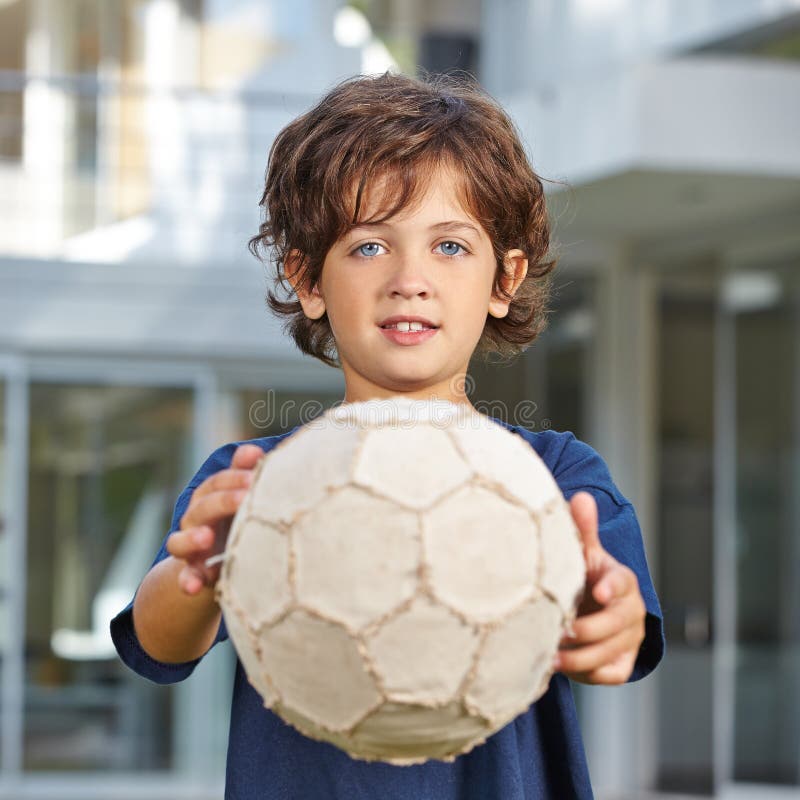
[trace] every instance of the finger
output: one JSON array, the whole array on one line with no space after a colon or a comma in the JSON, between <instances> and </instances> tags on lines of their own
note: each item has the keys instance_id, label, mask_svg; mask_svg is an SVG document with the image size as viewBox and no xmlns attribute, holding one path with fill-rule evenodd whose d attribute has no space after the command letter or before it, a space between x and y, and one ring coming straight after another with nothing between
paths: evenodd
<instances>
[{"instance_id":1,"label":"finger","mask_svg":"<svg viewBox=\"0 0 800 800\"><path fill-rule=\"evenodd\" d=\"M206 583L202 575L195 569L187 565L179 572L178 579L179 586L187 595L196 595L205 587Z\"/></svg>"},{"instance_id":2,"label":"finger","mask_svg":"<svg viewBox=\"0 0 800 800\"><path fill-rule=\"evenodd\" d=\"M181 531L195 526L211 525L234 515L247 494L245 489L219 491L192 501L187 511L181 519L180 524Z\"/></svg>"},{"instance_id":3,"label":"finger","mask_svg":"<svg viewBox=\"0 0 800 800\"><path fill-rule=\"evenodd\" d=\"M635 656L627 655L612 663L602 666L585 676L584 682L599 685L619 685L625 683L631 676L636 660Z\"/></svg>"},{"instance_id":4,"label":"finger","mask_svg":"<svg viewBox=\"0 0 800 800\"><path fill-rule=\"evenodd\" d=\"M596 582L592 589L592 595L597 602L606 605L616 600L622 599L629 594L638 593L638 582L633 571L615 561L612 567Z\"/></svg>"},{"instance_id":5,"label":"finger","mask_svg":"<svg viewBox=\"0 0 800 800\"><path fill-rule=\"evenodd\" d=\"M560 646L571 649L602 641L614 636L627 626L636 623L635 615L622 613L616 608L606 609L576 619L572 625L572 634L567 634L561 639Z\"/></svg>"},{"instance_id":6,"label":"finger","mask_svg":"<svg viewBox=\"0 0 800 800\"><path fill-rule=\"evenodd\" d=\"M578 491L570 500L570 507L573 518L580 533L585 552L593 548L602 548L599 538L598 529L598 515L596 501L590 493L585 491Z\"/></svg>"},{"instance_id":7,"label":"finger","mask_svg":"<svg viewBox=\"0 0 800 800\"><path fill-rule=\"evenodd\" d=\"M571 632L564 635L561 640L560 645L564 647L572 648L601 641L615 635L624 629L633 628L640 631L644 636L644 622L647 612L643 601L638 593L632 593L609 605L580 617L573 621L571 628Z\"/></svg>"},{"instance_id":8,"label":"finger","mask_svg":"<svg viewBox=\"0 0 800 800\"><path fill-rule=\"evenodd\" d=\"M251 444L243 444L238 446L232 458L231 467L237 469L253 469L260 460L266 453L257 445Z\"/></svg>"},{"instance_id":9,"label":"finger","mask_svg":"<svg viewBox=\"0 0 800 800\"><path fill-rule=\"evenodd\" d=\"M574 673L579 675L590 672L615 661L627 652L638 648L636 632L626 629L609 638L594 644L588 645L571 650L559 650L557 657L557 665L558 669L568 675Z\"/></svg>"},{"instance_id":10,"label":"finger","mask_svg":"<svg viewBox=\"0 0 800 800\"><path fill-rule=\"evenodd\" d=\"M201 556L212 548L215 538L215 532L208 526L198 526L172 533L167 539L166 548L169 553L176 558L184 560L195 557Z\"/></svg>"},{"instance_id":11,"label":"finger","mask_svg":"<svg viewBox=\"0 0 800 800\"><path fill-rule=\"evenodd\" d=\"M212 475L201 483L195 490L192 496L192 500L206 496L214 492L219 491L242 488L247 489L252 485L254 474L252 469L226 469Z\"/></svg>"}]
</instances>

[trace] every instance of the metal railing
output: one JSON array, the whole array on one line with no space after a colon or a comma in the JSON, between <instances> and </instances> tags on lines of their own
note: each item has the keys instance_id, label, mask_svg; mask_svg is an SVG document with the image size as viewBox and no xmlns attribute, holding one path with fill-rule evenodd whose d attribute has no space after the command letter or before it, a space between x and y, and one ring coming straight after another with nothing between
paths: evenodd
<instances>
[{"instance_id":1,"label":"metal railing","mask_svg":"<svg viewBox=\"0 0 800 800\"><path fill-rule=\"evenodd\" d=\"M206 90L195 87L162 88L100 79L93 75L40 76L0 69L0 251L0 255L99 260L104 249L110 261L122 261L144 241L152 248L165 248L174 260L226 260L246 251L246 238L258 228L258 204L270 145L280 128L315 100L312 95L245 87L234 91Z\"/></svg>"}]
</instances>

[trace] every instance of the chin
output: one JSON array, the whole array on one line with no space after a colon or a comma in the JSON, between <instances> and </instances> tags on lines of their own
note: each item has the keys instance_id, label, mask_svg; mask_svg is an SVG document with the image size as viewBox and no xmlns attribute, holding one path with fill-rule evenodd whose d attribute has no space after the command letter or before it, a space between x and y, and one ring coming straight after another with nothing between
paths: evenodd
<instances>
[{"instance_id":1,"label":"chin","mask_svg":"<svg viewBox=\"0 0 800 800\"><path fill-rule=\"evenodd\" d=\"M399 392L417 391L436 384L438 382L433 375L422 373L415 373L408 371L385 374L376 382L388 389Z\"/></svg>"}]
</instances>

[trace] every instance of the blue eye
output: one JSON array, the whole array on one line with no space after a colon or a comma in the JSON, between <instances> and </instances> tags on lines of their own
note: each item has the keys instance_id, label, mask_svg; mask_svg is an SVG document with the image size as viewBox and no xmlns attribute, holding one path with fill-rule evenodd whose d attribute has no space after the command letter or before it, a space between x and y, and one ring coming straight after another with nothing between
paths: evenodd
<instances>
[{"instance_id":1,"label":"blue eye","mask_svg":"<svg viewBox=\"0 0 800 800\"><path fill-rule=\"evenodd\" d=\"M355 248L353 253L365 258L370 259L382 254L385 252L384 246L376 242L367 242ZM440 251L444 255L452 257L463 255L468 252L464 246L454 241L444 241L438 245L436 249Z\"/></svg>"},{"instance_id":2,"label":"blue eye","mask_svg":"<svg viewBox=\"0 0 800 800\"><path fill-rule=\"evenodd\" d=\"M378 251L383 246L375 242L369 242L359 246L356 250L360 255L369 258L371 258L379 254Z\"/></svg>"},{"instance_id":3,"label":"blue eye","mask_svg":"<svg viewBox=\"0 0 800 800\"><path fill-rule=\"evenodd\" d=\"M466 252L464 246L452 241L446 241L438 245L444 255L451 256L461 255L460 251Z\"/></svg>"}]
</instances>

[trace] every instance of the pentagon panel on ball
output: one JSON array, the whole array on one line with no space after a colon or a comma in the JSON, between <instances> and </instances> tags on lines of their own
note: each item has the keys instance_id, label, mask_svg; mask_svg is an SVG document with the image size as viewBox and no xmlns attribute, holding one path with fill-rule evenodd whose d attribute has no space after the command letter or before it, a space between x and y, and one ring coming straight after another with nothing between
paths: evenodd
<instances>
[{"instance_id":1,"label":"pentagon panel on ball","mask_svg":"<svg viewBox=\"0 0 800 800\"><path fill-rule=\"evenodd\" d=\"M420 545L419 523L416 515L383 498L373 496L359 488L350 486L332 493L298 521L292 530L295 552L295 581L298 603L356 630L386 614L412 595L416 587Z\"/></svg>"},{"instance_id":2,"label":"pentagon panel on ball","mask_svg":"<svg viewBox=\"0 0 800 800\"><path fill-rule=\"evenodd\" d=\"M316 725L332 731L348 730L380 703L381 698L359 652L359 643L340 626L300 610L292 613L278 624L263 631L260 636L261 660L283 706L294 709Z\"/></svg>"},{"instance_id":3,"label":"pentagon panel on ball","mask_svg":"<svg viewBox=\"0 0 800 800\"><path fill-rule=\"evenodd\" d=\"M379 678L385 695L391 700L421 703L442 704L454 698L461 683L472 665L478 642L478 633L475 627L466 623L446 608L423 596L418 596L410 607L383 624L367 641L367 649L373 665L373 670Z\"/></svg>"},{"instance_id":4,"label":"pentagon panel on ball","mask_svg":"<svg viewBox=\"0 0 800 800\"><path fill-rule=\"evenodd\" d=\"M428 563L430 588L436 597L468 618L481 622L488 622L509 611L538 592L537 582L539 550L537 527L528 509L510 503L499 495L480 486L467 485L445 499L423 515L423 538L425 557Z\"/></svg>"},{"instance_id":5,"label":"pentagon panel on ball","mask_svg":"<svg viewBox=\"0 0 800 800\"><path fill-rule=\"evenodd\" d=\"M561 491L534 450L522 438L464 404L396 398L340 405L285 438L261 460L251 489L232 522L217 592L232 641L250 681L270 709L307 736L329 742L357 758L407 765L433 759L450 760L478 745L542 695L550 680L552 659L564 629L574 617L585 568L576 529Z\"/></svg>"}]
</instances>

